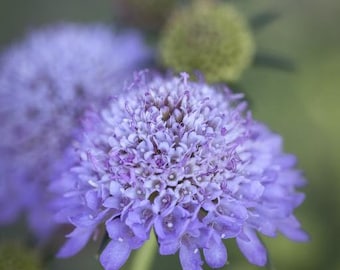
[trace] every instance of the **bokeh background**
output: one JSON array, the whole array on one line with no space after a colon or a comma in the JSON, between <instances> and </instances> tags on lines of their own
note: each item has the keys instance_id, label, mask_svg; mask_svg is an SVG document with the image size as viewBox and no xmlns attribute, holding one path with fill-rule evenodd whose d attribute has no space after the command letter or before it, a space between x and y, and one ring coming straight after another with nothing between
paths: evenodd
<instances>
[{"instance_id":1,"label":"bokeh background","mask_svg":"<svg viewBox=\"0 0 340 270\"><path fill-rule=\"evenodd\" d=\"M305 188L306 200L296 213L306 231L311 235L310 243L297 244L280 237L273 239L264 239L268 247L274 269L279 270L321 269L336 270L340 269L340 148L340 73L340 0L237 0L233 1L248 18L265 11L277 12L280 16L274 22L255 33L258 50L286 57L294 61L296 68L295 72L285 72L266 67L252 67L245 74L241 82L241 88L251 102L254 117L266 123L275 131L281 134L284 138L286 150L297 155L299 159L299 168L305 172L308 184ZM113 23L114 19L111 0L54 0L0 0L0 49L4 49L11 43L19 40L26 31L48 23L64 21L89 22L96 21ZM51 270L61 269L66 270L76 269L91 270L102 269L96 259L97 244L88 247L75 257L65 260L51 260L46 269ZM230 262L224 269L236 270L261 269L248 264L236 248L234 241L227 242ZM157 257L151 269L175 270L180 268L177 255L168 257ZM20 237L21 225L7 229L0 229L0 241L13 236ZM128 264L124 269L130 269Z\"/></svg>"}]
</instances>

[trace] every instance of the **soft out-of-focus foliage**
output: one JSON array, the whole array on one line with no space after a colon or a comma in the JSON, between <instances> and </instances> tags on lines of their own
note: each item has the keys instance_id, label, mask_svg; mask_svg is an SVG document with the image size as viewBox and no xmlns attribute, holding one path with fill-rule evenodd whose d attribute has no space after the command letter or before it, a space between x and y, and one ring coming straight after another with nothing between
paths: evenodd
<instances>
[{"instance_id":1,"label":"soft out-of-focus foliage","mask_svg":"<svg viewBox=\"0 0 340 270\"><path fill-rule=\"evenodd\" d=\"M13 270L38 270L42 269L41 266L40 260L36 251L25 248L24 245L14 242L8 243L10 242L5 242L0 245L0 269Z\"/></svg>"},{"instance_id":2,"label":"soft out-of-focus foliage","mask_svg":"<svg viewBox=\"0 0 340 270\"><path fill-rule=\"evenodd\" d=\"M174 7L178 4L179 0L117 0L113 0L113 10L116 17L122 24L132 27L136 27L147 31L155 34L160 31L168 17Z\"/></svg>"},{"instance_id":3,"label":"soft out-of-focus foliage","mask_svg":"<svg viewBox=\"0 0 340 270\"><path fill-rule=\"evenodd\" d=\"M340 261L338 254L340 249L340 235L338 231L340 224L339 200L340 182L340 143L339 104L340 67L339 63L340 53L340 39L338 27L340 23L340 2L336 0L285 0L230 0L249 16L268 10L275 10L282 14L280 18L256 35L258 46L273 52L278 52L294 59L297 66L297 72L288 74L268 69L252 69L247 72L242 82L243 89L247 94L256 118L265 122L273 129L283 135L287 151L298 154L301 169L305 171L306 177L309 181L306 189L307 199L297 213L304 227L311 235L311 243L303 244L292 243L282 238L265 240L270 251L275 269L310 270L328 269L333 270L339 269ZM110 21L112 15L111 0L96 2L89 0L60 1L42 0L18 1L2 0L0 14L2 21L0 25L0 45L4 46L11 40L15 39L27 29L37 24L68 19L78 21ZM91 270L100 269L95 257L96 247L89 247L77 256L67 260L56 260L49 264L49 269L62 269L66 270L77 269ZM239 270L252 270L261 269L249 264L234 247L234 243L228 241L230 257L234 259L224 269ZM152 269L180 269L177 257L162 257L158 256ZM4 229L0 229L1 242L5 237ZM128 264L124 269L130 269Z\"/></svg>"}]
</instances>

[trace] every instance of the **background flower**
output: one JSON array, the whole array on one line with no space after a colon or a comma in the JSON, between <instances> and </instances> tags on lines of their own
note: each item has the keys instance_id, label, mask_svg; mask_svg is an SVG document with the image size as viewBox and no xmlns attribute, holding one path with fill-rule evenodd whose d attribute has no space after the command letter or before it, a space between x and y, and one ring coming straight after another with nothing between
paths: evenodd
<instances>
[{"instance_id":1,"label":"background flower","mask_svg":"<svg viewBox=\"0 0 340 270\"><path fill-rule=\"evenodd\" d=\"M15 44L3 53L0 60L0 117L1 121L0 142L1 173L0 182L0 219L1 223L11 222L16 218L20 210L28 211L28 220L34 231L40 236L49 234L52 221L48 212L44 207L47 203L49 195L45 190L46 180L56 173L58 160L73 136L73 130L80 124L79 119L84 110L94 104L98 105L123 84L127 74L142 64L149 57L149 52L140 35L135 32L113 33L108 26L98 24L92 25L68 24L64 23L41 29L30 33L23 42Z\"/></svg>"},{"instance_id":2,"label":"background flower","mask_svg":"<svg viewBox=\"0 0 340 270\"><path fill-rule=\"evenodd\" d=\"M53 181L51 188L61 196L57 201L59 212L56 217L61 222L71 223L75 228L59 253L61 257L72 256L84 247L92 235L98 235L99 225L104 222L109 241L101 255L100 260L105 269L118 269L126 262L132 250L139 249L149 237L152 227L157 237L160 255L169 255L178 252L183 269L201 269L200 249L208 265L213 268L221 268L227 262L227 251L222 240L235 238L241 251L252 264L263 266L267 263L266 249L255 233L260 233L273 238L278 232L295 241L306 241L307 237L293 214L294 209L303 201L304 195L295 190L305 183L301 173L294 168L296 161L294 156L283 153L281 137L271 132L264 125L254 121L246 110L246 104L240 101L241 95L234 95L227 88L220 92L205 84L188 81L188 74L166 80L157 76L149 82L143 73L139 73L123 94L112 101L107 108L98 113L89 112L84 120L85 126L83 136L75 145L71 169L59 180Z\"/></svg>"},{"instance_id":3,"label":"background flower","mask_svg":"<svg viewBox=\"0 0 340 270\"><path fill-rule=\"evenodd\" d=\"M236 8L230 4L213 1L193 1L191 5L175 10L168 20L166 27L162 33L159 47L161 60L165 67L171 68L178 72L184 70L192 72L199 71L203 73L208 82L230 82L237 81L245 69L251 65L255 50L255 46L252 34L245 17Z\"/></svg>"}]
</instances>

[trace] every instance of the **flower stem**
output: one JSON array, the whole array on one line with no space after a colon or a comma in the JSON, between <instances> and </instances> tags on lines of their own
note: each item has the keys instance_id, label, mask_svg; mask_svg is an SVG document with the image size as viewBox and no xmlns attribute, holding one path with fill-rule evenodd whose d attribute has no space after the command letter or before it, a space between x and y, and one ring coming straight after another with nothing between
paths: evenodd
<instances>
[{"instance_id":1,"label":"flower stem","mask_svg":"<svg viewBox=\"0 0 340 270\"><path fill-rule=\"evenodd\" d=\"M271 270L276 270L269 255L268 254L268 258L267 261L268 259L266 266L265 265L266 269Z\"/></svg>"},{"instance_id":2,"label":"flower stem","mask_svg":"<svg viewBox=\"0 0 340 270\"><path fill-rule=\"evenodd\" d=\"M267 250L267 262L265 266L264 267L268 270L276 270L274 266L270 255L268 251L268 248ZM258 235L259 239L264 246L266 247L266 245L262 238Z\"/></svg>"},{"instance_id":3,"label":"flower stem","mask_svg":"<svg viewBox=\"0 0 340 270\"><path fill-rule=\"evenodd\" d=\"M152 268L151 266L152 266L153 261L156 254L157 246L157 241L155 235L153 231L151 231L150 235L150 239L139 249L132 262L131 270L148 270Z\"/></svg>"}]
</instances>

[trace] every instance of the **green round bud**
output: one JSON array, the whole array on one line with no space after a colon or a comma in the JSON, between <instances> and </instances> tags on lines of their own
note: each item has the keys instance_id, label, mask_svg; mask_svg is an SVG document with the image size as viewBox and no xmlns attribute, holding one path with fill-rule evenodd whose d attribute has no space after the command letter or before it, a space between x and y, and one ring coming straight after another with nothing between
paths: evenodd
<instances>
[{"instance_id":1,"label":"green round bud","mask_svg":"<svg viewBox=\"0 0 340 270\"><path fill-rule=\"evenodd\" d=\"M197 0L192 5L176 10L171 16L162 34L159 47L161 60L167 68L171 68L178 72L183 71L191 72L197 70L203 73L208 82L233 82L239 79L242 73L252 62L255 50L255 46L252 34L245 19L232 5L215 1Z\"/></svg>"},{"instance_id":2,"label":"green round bud","mask_svg":"<svg viewBox=\"0 0 340 270\"><path fill-rule=\"evenodd\" d=\"M39 258L37 253L31 250L27 249L21 245L17 243L5 243L0 246L0 269L13 270L40 270L42 269Z\"/></svg>"},{"instance_id":3,"label":"green round bud","mask_svg":"<svg viewBox=\"0 0 340 270\"><path fill-rule=\"evenodd\" d=\"M114 0L114 11L118 20L127 25L139 28L148 31L153 32L157 32L163 27L166 20L169 15L172 11L175 5L179 1L175 0Z\"/></svg>"}]
</instances>

